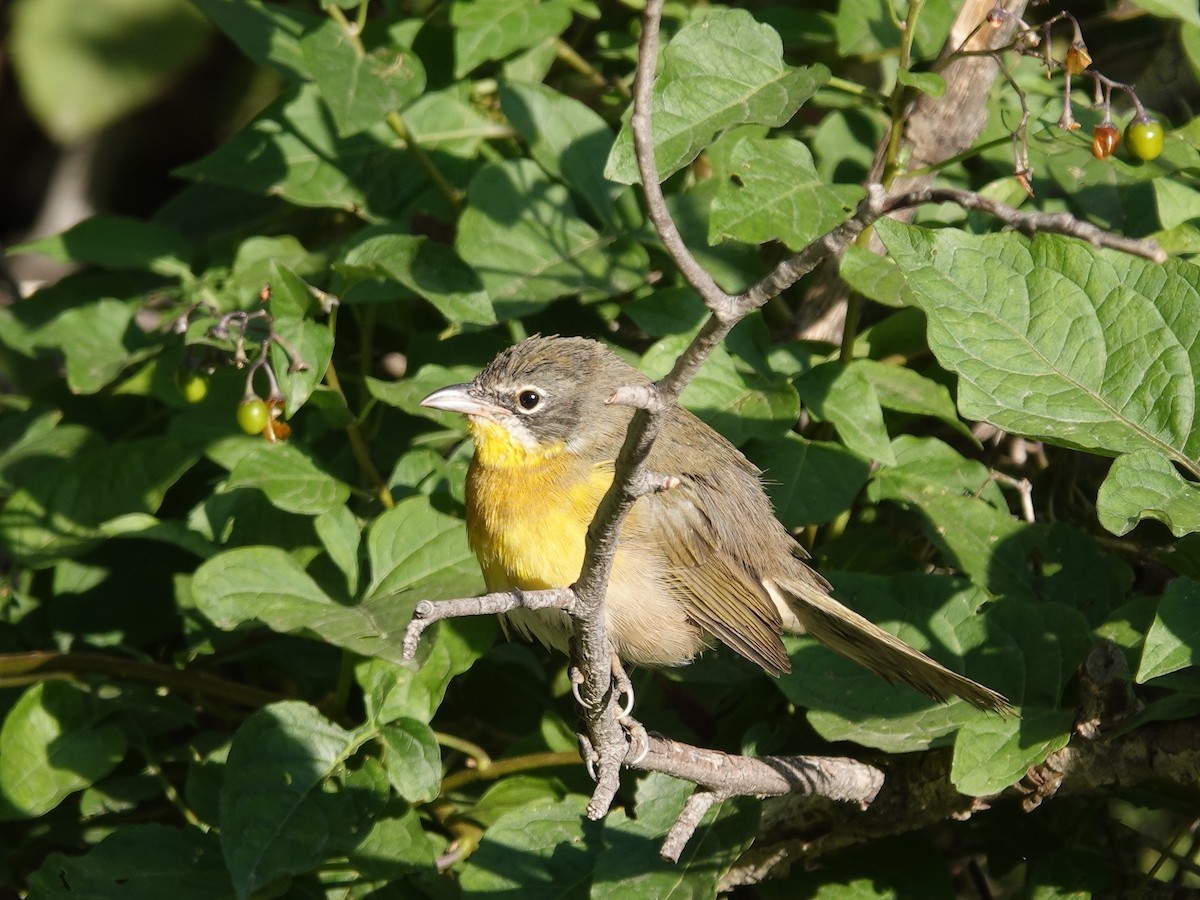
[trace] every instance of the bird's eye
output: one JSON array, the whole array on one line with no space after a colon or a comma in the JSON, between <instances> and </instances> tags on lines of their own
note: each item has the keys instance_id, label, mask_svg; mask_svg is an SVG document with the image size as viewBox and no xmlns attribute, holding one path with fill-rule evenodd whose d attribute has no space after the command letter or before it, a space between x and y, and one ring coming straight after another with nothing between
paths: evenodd
<instances>
[{"instance_id":1,"label":"bird's eye","mask_svg":"<svg viewBox=\"0 0 1200 900\"><path fill-rule=\"evenodd\" d=\"M541 400L541 396L537 391L530 389L523 389L518 395L517 400L522 409L527 411L531 411L537 407Z\"/></svg>"}]
</instances>

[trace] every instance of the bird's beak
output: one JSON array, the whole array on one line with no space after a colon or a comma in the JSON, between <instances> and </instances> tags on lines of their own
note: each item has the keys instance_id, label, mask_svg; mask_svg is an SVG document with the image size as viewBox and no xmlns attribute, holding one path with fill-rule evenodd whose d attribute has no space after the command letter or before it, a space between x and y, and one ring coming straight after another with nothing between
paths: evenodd
<instances>
[{"instance_id":1,"label":"bird's beak","mask_svg":"<svg viewBox=\"0 0 1200 900\"><path fill-rule=\"evenodd\" d=\"M434 392L423 399L420 406L458 413L468 416L480 417L495 421L508 412L503 408L480 399L471 393L472 384L458 384L445 387Z\"/></svg>"}]
</instances>

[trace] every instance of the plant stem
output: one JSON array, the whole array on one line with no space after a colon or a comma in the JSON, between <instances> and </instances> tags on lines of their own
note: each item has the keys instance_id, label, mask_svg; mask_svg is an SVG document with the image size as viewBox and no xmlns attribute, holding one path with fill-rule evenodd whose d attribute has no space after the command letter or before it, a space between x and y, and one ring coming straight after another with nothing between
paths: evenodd
<instances>
[{"instance_id":1,"label":"plant stem","mask_svg":"<svg viewBox=\"0 0 1200 900\"><path fill-rule=\"evenodd\" d=\"M493 762L489 766L463 770L447 776L442 780L441 795L479 781L493 780L512 774L546 768L561 766L572 766L580 764L580 757L577 751L548 751L539 753L534 753Z\"/></svg>"},{"instance_id":2,"label":"plant stem","mask_svg":"<svg viewBox=\"0 0 1200 900\"><path fill-rule=\"evenodd\" d=\"M395 503L386 482L372 461L367 444L356 417L345 428L351 451L360 470L372 487L373 494L385 509L393 508ZM333 360L331 358L325 373L324 382L339 395L348 412L350 407L340 382Z\"/></svg>"}]
</instances>

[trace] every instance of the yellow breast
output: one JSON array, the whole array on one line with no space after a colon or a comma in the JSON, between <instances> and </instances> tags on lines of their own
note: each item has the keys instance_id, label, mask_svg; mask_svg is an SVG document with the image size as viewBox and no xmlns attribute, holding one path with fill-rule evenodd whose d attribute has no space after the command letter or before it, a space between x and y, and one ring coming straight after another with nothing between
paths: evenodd
<instances>
[{"instance_id":1,"label":"yellow breast","mask_svg":"<svg viewBox=\"0 0 1200 900\"><path fill-rule=\"evenodd\" d=\"M600 500L612 479L612 464L596 465L572 456L562 446L529 448L513 441L500 427L485 422L471 424L477 448L467 476L467 522L470 545L478 558L489 590L500 590L513 587L530 590L567 586L576 581L582 566L586 531Z\"/></svg>"}]
</instances>

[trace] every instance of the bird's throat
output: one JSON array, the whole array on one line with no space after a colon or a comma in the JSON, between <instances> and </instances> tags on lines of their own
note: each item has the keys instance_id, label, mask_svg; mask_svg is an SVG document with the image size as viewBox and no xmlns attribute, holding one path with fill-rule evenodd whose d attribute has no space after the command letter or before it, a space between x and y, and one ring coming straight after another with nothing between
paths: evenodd
<instances>
[{"instance_id":1,"label":"bird's throat","mask_svg":"<svg viewBox=\"0 0 1200 900\"><path fill-rule=\"evenodd\" d=\"M482 417L473 416L468 419L469 428L475 447L475 460L484 468L516 468L537 467L562 454L566 447L561 443L546 445L538 443L527 433L515 433L501 424Z\"/></svg>"},{"instance_id":2,"label":"bird's throat","mask_svg":"<svg viewBox=\"0 0 1200 900\"><path fill-rule=\"evenodd\" d=\"M598 467L566 452L523 457L514 453L495 454L495 447L483 453L478 441L467 479L467 520L470 545L478 558L489 589L498 590L515 587L529 590L568 586L578 578L582 565L586 532L600 500L612 479L611 465Z\"/></svg>"}]
</instances>

